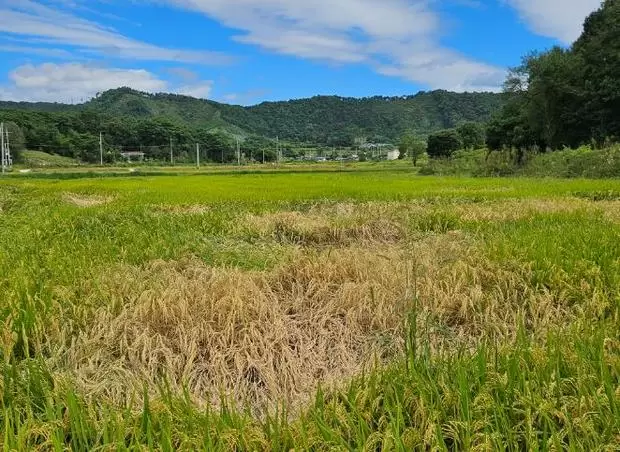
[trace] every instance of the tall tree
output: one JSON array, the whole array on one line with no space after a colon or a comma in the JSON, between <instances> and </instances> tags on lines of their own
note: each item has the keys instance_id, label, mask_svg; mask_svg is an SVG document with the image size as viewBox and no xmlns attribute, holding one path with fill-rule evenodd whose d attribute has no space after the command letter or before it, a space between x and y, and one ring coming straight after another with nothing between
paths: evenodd
<instances>
[{"instance_id":1,"label":"tall tree","mask_svg":"<svg viewBox=\"0 0 620 452\"><path fill-rule=\"evenodd\" d=\"M411 134L402 135L399 145L400 157L401 159L409 157L412 159L414 166L417 166L417 163L420 158L426 151L427 144L422 140Z\"/></svg>"},{"instance_id":2,"label":"tall tree","mask_svg":"<svg viewBox=\"0 0 620 452\"><path fill-rule=\"evenodd\" d=\"M473 149L478 148L484 146L485 142L485 129L483 125L479 123L471 122L466 122L458 126L457 130L460 136L463 143L463 147L466 149Z\"/></svg>"},{"instance_id":3,"label":"tall tree","mask_svg":"<svg viewBox=\"0 0 620 452\"><path fill-rule=\"evenodd\" d=\"M582 82L585 96L583 116L589 120L594 138L601 140L610 136L620 137L620 0L605 0L600 9L589 16L585 21L583 33L575 43L572 50L583 62Z\"/></svg>"},{"instance_id":4,"label":"tall tree","mask_svg":"<svg viewBox=\"0 0 620 452\"><path fill-rule=\"evenodd\" d=\"M521 150L535 146L541 150L561 148L565 146L574 147L594 140L620 139L620 0L606 0L599 9L586 19L583 33L570 49L555 47L543 53L533 53L525 57L521 66L511 72L505 85L509 97L501 113L490 122L487 132L487 143L490 149L505 147L514 147Z\"/></svg>"},{"instance_id":5,"label":"tall tree","mask_svg":"<svg viewBox=\"0 0 620 452\"><path fill-rule=\"evenodd\" d=\"M453 129L449 129L432 134L428 137L427 148L428 155L433 158L450 157L456 151L463 148L463 142L457 130Z\"/></svg>"}]
</instances>

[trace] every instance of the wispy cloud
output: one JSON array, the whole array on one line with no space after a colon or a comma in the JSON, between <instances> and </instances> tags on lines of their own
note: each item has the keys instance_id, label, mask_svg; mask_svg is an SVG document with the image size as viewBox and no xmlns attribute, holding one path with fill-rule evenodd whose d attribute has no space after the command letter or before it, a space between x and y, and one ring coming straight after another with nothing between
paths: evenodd
<instances>
[{"instance_id":1,"label":"wispy cloud","mask_svg":"<svg viewBox=\"0 0 620 452\"><path fill-rule=\"evenodd\" d=\"M566 44L570 44L578 38L581 32L583 23L588 14L600 7L602 0L506 0L512 7L516 9L524 22L528 25L531 30L540 35L557 39Z\"/></svg>"},{"instance_id":2,"label":"wispy cloud","mask_svg":"<svg viewBox=\"0 0 620 452\"><path fill-rule=\"evenodd\" d=\"M266 89L258 88L241 92L231 93L225 94L218 99L223 102L232 104L241 105L250 105L256 102L256 100L265 96L269 94L270 90Z\"/></svg>"},{"instance_id":3,"label":"wispy cloud","mask_svg":"<svg viewBox=\"0 0 620 452\"><path fill-rule=\"evenodd\" d=\"M113 29L79 16L65 9L56 8L29 0L5 0L0 7L0 37L19 36L32 46L43 43L67 46L73 51L116 58L136 60L165 61L214 65L230 64L234 61L233 57L217 52L166 48L129 38Z\"/></svg>"},{"instance_id":4,"label":"wispy cloud","mask_svg":"<svg viewBox=\"0 0 620 452\"><path fill-rule=\"evenodd\" d=\"M93 97L99 92L124 86L147 92L171 92L205 98L210 95L213 85L212 81L197 81L179 86L172 85L155 74L143 69L129 69L109 68L77 63L57 64L46 63L39 65L24 65L17 68L9 74L9 83L0 86L0 100L64 102L68 103L85 101Z\"/></svg>"},{"instance_id":5,"label":"wispy cloud","mask_svg":"<svg viewBox=\"0 0 620 452\"><path fill-rule=\"evenodd\" d=\"M259 46L270 51L300 57L344 64L366 64L383 74L400 77L434 88L461 90L498 90L505 75L505 69L478 61L441 45L442 19L432 8L434 0L312 0L298 1L278 0L157 0L178 7L200 12L240 32L234 39L239 42Z\"/></svg>"},{"instance_id":6,"label":"wispy cloud","mask_svg":"<svg viewBox=\"0 0 620 452\"><path fill-rule=\"evenodd\" d=\"M166 72L174 78L181 80L185 82L195 82L200 78L198 73L194 71L184 67L175 67L166 69Z\"/></svg>"},{"instance_id":7,"label":"wispy cloud","mask_svg":"<svg viewBox=\"0 0 620 452\"><path fill-rule=\"evenodd\" d=\"M41 47L5 44L7 45L0 44L0 52L5 52L18 53L24 55L33 55L49 57L61 59L74 59L75 57L72 53L64 49Z\"/></svg>"}]
</instances>

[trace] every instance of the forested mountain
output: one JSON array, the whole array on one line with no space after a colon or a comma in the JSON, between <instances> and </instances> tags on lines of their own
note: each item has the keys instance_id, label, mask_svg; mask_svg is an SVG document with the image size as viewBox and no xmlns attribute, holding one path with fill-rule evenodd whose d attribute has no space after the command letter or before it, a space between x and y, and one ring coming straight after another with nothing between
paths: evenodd
<instances>
[{"instance_id":1,"label":"forested mountain","mask_svg":"<svg viewBox=\"0 0 620 452\"><path fill-rule=\"evenodd\" d=\"M311 98L284 102L267 102L251 107L234 106L172 94L145 94L125 88L105 92L86 104L84 108L115 115L146 118L161 117L190 126L222 129L237 132L320 143L327 143L331 141L346 141L352 137L361 136L369 137L376 136L396 139L406 131L412 131L424 135L432 131L452 127L467 121L485 121L502 106L502 99L500 95L489 93L453 93L445 91L423 92L413 96L399 97L344 98L333 96L319 96Z\"/></svg>"},{"instance_id":2,"label":"forested mountain","mask_svg":"<svg viewBox=\"0 0 620 452\"><path fill-rule=\"evenodd\" d=\"M264 135L276 135L294 139L325 143L342 144L349 142L352 137L359 136L385 138L396 141L404 132L412 132L419 135L424 135L437 130L454 127L463 122L484 122L502 106L502 99L500 95L489 93L453 93L445 91L432 91L404 97L374 97L360 99L322 96L300 100L264 103L247 109L250 117L252 132ZM240 125L236 118L228 117L230 122Z\"/></svg>"},{"instance_id":3,"label":"forested mountain","mask_svg":"<svg viewBox=\"0 0 620 452\"><path fill-rule=\"evenodd\" d=\"M179 146L216 140L222 146L229 146L232 137L240 137L246 146L254 146L268 138L324 145L348 146L361 136L371 141L396 141L405 132L421 136L468 121L483 122L500 109L504 99L503 95L490 93L453 93L445 91L422 92L416 95L399 97L344 98L333 96L324 96L284 102L268 102L248 107L230 105L173 94L147 94L124 87L102 93L85 104L67 105L52 103L0 102L0 120L13 123L13 127L21 129L24 145L29 148L44 150L87 160L97 159L99 132L103 133L106 146L115 149L150 148L155 158L159 157L156 147L163 148L171 139Z\"/></svg>"}]
</instances>

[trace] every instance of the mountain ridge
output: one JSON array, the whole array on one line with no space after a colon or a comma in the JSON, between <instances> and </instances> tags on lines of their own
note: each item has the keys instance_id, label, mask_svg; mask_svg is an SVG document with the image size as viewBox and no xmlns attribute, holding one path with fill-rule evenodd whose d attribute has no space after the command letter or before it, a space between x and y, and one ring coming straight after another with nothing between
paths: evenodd
<instances>
[{"instance_id":1,"label":"mountain ridge","mask_svg":"<svg viewBox=\"0 0 620 452\"><path fill-rule=\"evenodd\" d=\"M71 104L40 102L14 102L0 101L0 109L9 110L40 111L49 113L91 111L106 115L137 118L164 118L185 126L206 128L231 134L245 136L249 135L276 136L301 141L322 142L346 140L349 136L378 136L393 140L407 131L422 135L441 129L453 127L465 121L484 122L503 105L503 95L485 92L455 93L443 90L421 91L415 94L402 96L373 96L361 98L323 95L285 101L267 101L251 106L234 105L172 93L147 93L124 87L102 92L85 103Z\"/></svg>"}]
</instances>

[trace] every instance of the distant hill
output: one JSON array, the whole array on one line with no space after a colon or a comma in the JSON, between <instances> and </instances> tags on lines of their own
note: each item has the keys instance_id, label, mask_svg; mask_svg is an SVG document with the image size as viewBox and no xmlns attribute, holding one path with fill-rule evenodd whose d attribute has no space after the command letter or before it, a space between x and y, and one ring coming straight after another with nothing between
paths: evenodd
<instances>
[{"instance_id":1,"label":"distant hill","mask_svg":"<svg viewBox=\"0 0 620 452\"><path fill-rule=\"evenodd\" d=\"M267 102L251 107L236 106L174 94L147 94L127 88L121 88L103 93L80 107L108 114L141 118L161 117L187 126L226 130L234 133L253 134L322 143L345 136L375 136L395 139L408 130L424 135L437 130L453 127L464 121L484 122L503 105L502 94L486 93L455 93L444 91L422 92L412 96L394 97L346 98L334 96L319 96L311 98L281 102Z\"/></svg>"},{"instance_id":2,"label":"distant hill","mask_svg":"<svg viewBox=\"0 0 620 452\"><path fill-rule=\"evenodd\" d=\"M79 108L79 106L59 103L39 102L22 102L0 101L0 110L20 110L44 112L52 112L67 111Z\"/></svg>"},{"instance_id":3,"label":"distant hill","mask_svg":"<svg viewBox=\"0 0 620 452\"><path fill-rule=\"evenodd\" d=\"M84 104L70 105L53 103L0 102L0 119L12 128L12 148L43 151L82 161L99 161L99 138L101 133L107 160L114 161L122 150L144 151L148 159L166 160L171 144L182 158L188 158L197 143L205 152L204 158L212 160L233 159L238 137L244 153L251 155L259 150L269 158L275 158L273 138L279 137L288 149L298 147L300 143L321 146L352 146L357 138L365 138L373 142L396 142L403 133L412 132L422 137L437 130L454 127L463 122L484 122L504 104L504 95L489 93L453 93L445 91L422 92L413 96L395 97L348 98L325 96L282 102L267 102L248 107L231 105L174 94L149 94L126 88L120 88L102 93Z\"/></svg>"}]
</instances>

